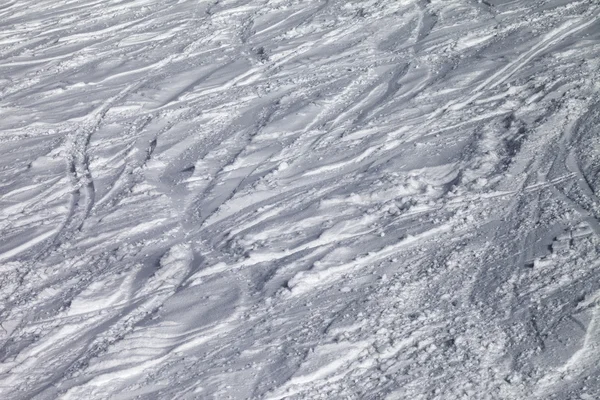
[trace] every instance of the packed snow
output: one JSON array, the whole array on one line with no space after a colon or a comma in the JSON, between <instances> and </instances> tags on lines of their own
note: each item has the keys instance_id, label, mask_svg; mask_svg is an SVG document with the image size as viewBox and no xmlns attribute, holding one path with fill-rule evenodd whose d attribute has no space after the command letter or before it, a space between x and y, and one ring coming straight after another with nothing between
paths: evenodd
<instances>
[{"instance_id":1,"label":"packed snow","mask_svg":"<svg viewBox=\"0 0 600 400\"><path fill-rule=\"evenodd\" d=\"M5 0L0 3L0 399L215 399L598 400L600 389L600 2L587 0Z\"/></svg>"}]
</instances>

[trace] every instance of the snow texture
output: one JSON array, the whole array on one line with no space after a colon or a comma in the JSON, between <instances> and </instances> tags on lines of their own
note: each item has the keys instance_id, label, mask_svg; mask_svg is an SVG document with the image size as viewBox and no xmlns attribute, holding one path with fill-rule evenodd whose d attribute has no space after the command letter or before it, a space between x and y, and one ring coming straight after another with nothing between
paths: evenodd
<instances>
[{"instance_id":1,"label":"snow texture","mask_svg":"<svg viewBox=\"0 0 600 400\"><path fill-rule=\"evenodd\" d=\"M0 399L267 399L546 400L600 400L600 2L588 0L3 0L0 4Z\"/></svg>"}]
</instances>

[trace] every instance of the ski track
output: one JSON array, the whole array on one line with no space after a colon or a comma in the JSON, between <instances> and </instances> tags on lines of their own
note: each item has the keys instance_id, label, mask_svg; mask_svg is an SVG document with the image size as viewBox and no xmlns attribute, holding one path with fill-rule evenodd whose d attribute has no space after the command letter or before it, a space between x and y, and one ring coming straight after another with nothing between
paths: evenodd
<instances>
[{"instance_id":1,"label":"ski track","mask_svg":"<svg viewBox=\"0 0 600 400\"><path fill-rule=\"evenodd\" d=\"M268 399L361 398L384 399L600 399L598 352L600 344L600 187L599 138L600 7L592 1L356 0L96 1L13 0L0 4L0 393L1 399Z\"/></svg>"}]
</instances>

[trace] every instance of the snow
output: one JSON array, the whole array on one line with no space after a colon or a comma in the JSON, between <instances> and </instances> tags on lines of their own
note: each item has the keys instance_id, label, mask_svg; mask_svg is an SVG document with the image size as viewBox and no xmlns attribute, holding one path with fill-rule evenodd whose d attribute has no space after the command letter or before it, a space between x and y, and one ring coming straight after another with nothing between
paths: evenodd
<instances>
[{"instance_id":1,"label":"snow","mask_svg":"<svg viewBox=\"0 0 600 400\"><path fill-rule=\"evenodd\" d=\"M380 0L178 0L76 1L10 0L0 6L0 399L316 399L599 399L600 196L598 124L600 120L600 4L586 0Z\"/></svg>"}]
</instances>

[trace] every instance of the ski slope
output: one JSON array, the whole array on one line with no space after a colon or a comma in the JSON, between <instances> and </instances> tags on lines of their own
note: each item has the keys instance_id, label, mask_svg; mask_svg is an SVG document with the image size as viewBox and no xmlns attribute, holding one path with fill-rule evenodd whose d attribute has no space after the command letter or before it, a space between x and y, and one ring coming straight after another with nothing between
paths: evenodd
<instances>
[{"instance_id":1,"label":"ski slope","mask_svg":"<svg viewBox=\"0 0 600 400\"><path fill-rule=\"evenodd\" d=\"M600 400L600 2L584 0L4 0L0 5L0 399L269 399L544 400Z\"/></svg>"}]
</instances>

